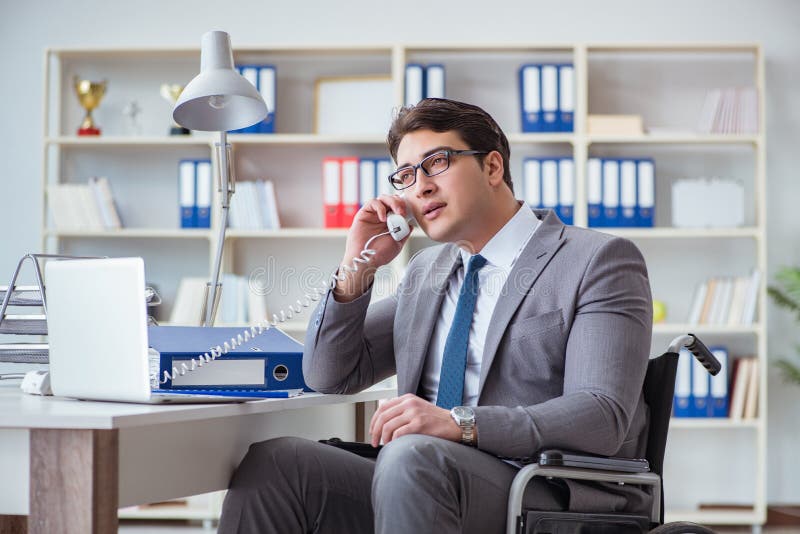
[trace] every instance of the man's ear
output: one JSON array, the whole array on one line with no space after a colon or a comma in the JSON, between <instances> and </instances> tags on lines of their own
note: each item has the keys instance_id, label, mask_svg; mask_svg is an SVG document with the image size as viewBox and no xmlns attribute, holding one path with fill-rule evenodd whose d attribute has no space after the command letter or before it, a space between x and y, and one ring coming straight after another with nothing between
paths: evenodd
<instances>
[{"instance_id":1,"label":"man's ear","mask_svg":"<svg viewBox=\"0 0 800 534\"><path fill-rule=\"evenodd\" d=\"M489 184L495 187L503 183L504 179L504 166L501 154L495 150L486 155L484 162L484 168L489 176Z\"/></svg>"}]
</instances>

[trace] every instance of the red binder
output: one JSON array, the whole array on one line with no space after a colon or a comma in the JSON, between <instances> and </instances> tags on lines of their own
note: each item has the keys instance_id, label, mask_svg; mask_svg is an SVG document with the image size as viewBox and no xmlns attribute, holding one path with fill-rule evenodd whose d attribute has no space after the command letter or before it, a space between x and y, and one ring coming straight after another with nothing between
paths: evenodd
<instances>
[{"instance_id":1,"label":"red binder","mask_svg":"<svg viewBox=\"0 0 800 534\"><path fill-rule=\"evenodd\" d=\"M335 228L340 227L342 209L341 198L341 167L340 158L328 157L323 159L322 179L323 193L323 219L325 228Z\"/></svg>"},{"instance_id":2,"label":"red binder","mask_svg":"<svg viewBox=\"0 0 800 534\"><path fill-rule=\"evenodd\" d=\"M359 158L353 157L340 158L341 168L341 212L340 227L349 228L352 224L355 215L359 208L359 170L360 162Z\"/></svg>"}]
</instances>

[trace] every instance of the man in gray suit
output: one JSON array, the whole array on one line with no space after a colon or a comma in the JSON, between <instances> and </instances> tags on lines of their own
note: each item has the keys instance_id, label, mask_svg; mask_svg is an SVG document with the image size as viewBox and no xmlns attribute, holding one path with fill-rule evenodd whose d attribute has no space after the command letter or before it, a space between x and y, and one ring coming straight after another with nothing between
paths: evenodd
<instances>
[{"instance_id":1,"label":"man in gray suit","mask_svg":"<svg viewBox=\"0 0 800 534\"><path fill-rule=\"evenodd\" d=\"M362 206L348 234L343 264L350 265L371 236L384 232L387 212L414 215L425 234L442 245L424 249L412 258L396 295L370 304L370 290L376 268L391 261L405 244L383 236L372 243L376 253L369 264L349 275L321 300L307 334L303 365L306 382L318 392L354 393L397 373L399 397L381 405L369 426L373 444L385 443L376 462L320 443L286 437L253 445L233 477L221 518L220 532L317 532L346 533L503 532L508 489L518 468L513 462L550 447L627 457L644 456L649 413L641 392L650 346L652 307L645 262L636 247L627 240L563 224L552 211L530 209L514 197L507 138L492 118L477 106L441 99L426 99L416 106L401 110L388 135L389 148L400 169L389 178L405 198L384 195ZM538 509L585 511L648 511L650 497L637 487L536 479L526 492L525 505Z\"/></svg>"}]
</instances>

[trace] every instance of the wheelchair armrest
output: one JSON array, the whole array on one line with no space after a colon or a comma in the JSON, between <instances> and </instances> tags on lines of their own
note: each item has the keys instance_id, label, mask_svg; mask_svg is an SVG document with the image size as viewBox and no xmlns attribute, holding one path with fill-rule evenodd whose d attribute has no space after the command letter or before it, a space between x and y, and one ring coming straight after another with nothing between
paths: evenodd
<instances>
[{"instance_id":1,"label":"wheelchair armrest","mask_svg":"<svg viewBox=\"0 0 800 534\"><path fill-rule=\"evenodd\" d=\"M538 464L542 466L563 467L571 467L593 469L629 473L644 473L650 471L649 462L645 459L634 459L614 457L606 457L578 452L553 449L549 449L540 452L536 459Z\"/></svg>"}]
</instances>

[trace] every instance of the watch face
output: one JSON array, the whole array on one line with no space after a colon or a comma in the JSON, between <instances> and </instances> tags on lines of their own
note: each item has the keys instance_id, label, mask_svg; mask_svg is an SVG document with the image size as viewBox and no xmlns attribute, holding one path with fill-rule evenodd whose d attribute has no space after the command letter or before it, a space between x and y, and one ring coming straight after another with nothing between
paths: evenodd
<instances>
[{"instance_id":1,"label":"watch face","mask_svg":"<svg viewBox=\"0 0 800 534\"><path fill-rule=\"evenodd\" d=\"M469 420L474 419L474 412L471 407L463 406L458 406L453 408L453 416L460 420L464 420L468 421Z\"/></svg>"}]
</instances>

